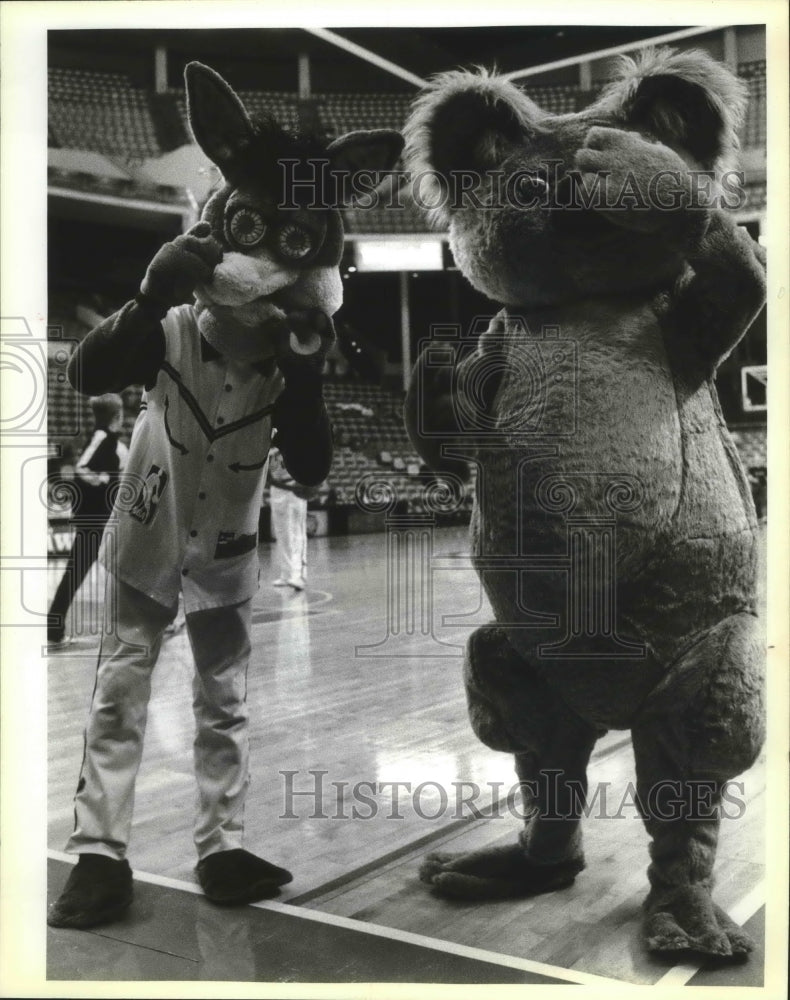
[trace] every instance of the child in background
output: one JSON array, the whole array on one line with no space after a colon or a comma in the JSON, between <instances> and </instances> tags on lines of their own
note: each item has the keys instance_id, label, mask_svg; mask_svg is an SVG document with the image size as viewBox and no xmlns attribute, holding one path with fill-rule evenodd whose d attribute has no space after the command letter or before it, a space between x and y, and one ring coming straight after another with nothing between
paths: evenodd
<instances>
[{"instance_id":1,"label":"child in background","mask_svg":"<svg viewBox=\"0 0 790 1000\"><path fill-rule=\"evenodd\" d=\"M122 398L114 392L90 398L89 403L93 412L95 427L89 443L76 463L74 484L77 488L77 497L73 507L74 539L66 568L58 586L49 611L48 642L55 646L66 642L65 619L75 595L97 557L103 528L112 512L114 488L127 463L128 449L118 436L122 425Z\"/></svg>"}]
</instances>

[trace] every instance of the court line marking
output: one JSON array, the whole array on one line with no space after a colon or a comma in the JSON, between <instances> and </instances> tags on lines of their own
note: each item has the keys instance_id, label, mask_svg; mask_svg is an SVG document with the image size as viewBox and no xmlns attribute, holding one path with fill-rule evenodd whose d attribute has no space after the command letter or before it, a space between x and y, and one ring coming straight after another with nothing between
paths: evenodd
<instances>
[{"instance_id":1,"label":"court line marking","mask_svg":"<svg viewBox=\"0 0 790 1000\"><path fill-rule=\"evenodd\" d=\"M306 590L287 595L278 607L274 607L266 602L259 607L252 607L252 627L262 627L288 620L307 618L315 609L322 608L334 601L334 592L319 589L307 588ZM292 607L288 607L287 597L296 598L302 596L307 598L307 602ZM275 615L283 611L282 617L274 617L265 621L255 621L255 614ZM319 599L312 602L308 599L311 594L321 595ZM327 614L332 612L321 611L320 614Z\"/></svg>"},{"instance_id":2,"label":"court line marking","mask_svg":"<svg viewBox=\"0 0 790 1000\"><path fill-rule=\"evenodd\" d=\"M384 872L387 868L420 851L462 834L472 822L491 820L498 815L500 808L507 805L509 794L492 801L486 806L478 809L477 813L470 813L448 823L440 828L391 850L371 861L366 863L314 888L298 894L288 900L288 905L301 906L348 887L360 879L373 877ZM598 764L631 743L631 738L628 736L592 755L590 764Z\"/></svg>"},{"instance_id":3,"label":"court line marking","mask_svg":"<svg viewBox=\"0 0 790 1000\"><path fill-rule=\"evenodd\" d=\"M728 914L737 924L742 925L748 921L765 903L766 897L766 880L762 880L737 903L730 908ZM705 965L704 961L697 962L685 962L671 968L654 986L660 987L686 985Z\"/></svg>"},{"instance_id":4,"label":"court line marking","mask_svg":"<svg viewBox=\"0 0 790 1000\"><path fill-rule=\"evenodd\" d=\"M420 934L310 909L306 907L296 907L273 901L261 901L250 905L255 908L315 922L412 945L485 963L532 973L556 979L568 985L605 986L609 987L634 985L621 980L615 980L593 974L566 969L541 962L497 953ZM197 884L177 879L134 870L134 878L139 881L202 896L203 892ZM76 856L48 848L47 853L48 858L74 865Z\"/></svg>"}]
</instances>

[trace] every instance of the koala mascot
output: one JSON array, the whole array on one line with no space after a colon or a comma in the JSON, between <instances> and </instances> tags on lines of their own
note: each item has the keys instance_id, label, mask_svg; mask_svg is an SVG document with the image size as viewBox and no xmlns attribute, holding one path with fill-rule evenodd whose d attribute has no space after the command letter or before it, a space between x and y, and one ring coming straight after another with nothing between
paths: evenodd
<instances>
[{"instance_id":1,"label":"koala mascot","mask_svg":"<svg viewBox=\"0 0 790 1000\"><path fill-rule=\"evenodd\" d=\"M205 204L200 223L156 252L135 298L89 333L70 361L69 378L83 392L117 391L130 384L145 384L146 391L132 438L126 476L100 553L110 581L105 607L106 619L75 802L75 826L66 848L80 858L47 919L52 926L84 927L118 918L132 901L132 874L126 855L131 829L135 780L142 753L151 678L165 631L183 594L187 629L194 658L195 768L198 790L194 835L198 879L208 899L228 906L274 896L292 874L242 848L244 807L249 780L249 714L246 702L247 669L250 658L251 600L259 585L258 525L270 443L275 442L293 479L309 487L325 479L332 459L331 432L322 394L321 368L335 336L331 316L343 302L339 265L344 244L340 208L357 170L389 170L401 154L402 136L386 130L350 133L330 143L288 133L269 115L253 121L232 89L210 68L191 62L186 69L187 108L195 141L222 172L222 183Z\"/></svg>"},{"instance_id":2,"label":"koala mascot","mask_svg":"<svg viewBox=\"0 0 790 1000\"><path fill-rule=\"evenodd\" d=\"M766 299L763 252L721 207L745 106L743 87L728 70L701 52L655 50L623 63L619 76L586 111L558 116L545 113L511 83L484 72L449 72L434 79L415 103L406 130L406 163L424 195L432 182L433 213L448 226L455 260L471 284L503 307L469 352L437 341L418 358L406 403L406 420L414 445L432 469L453 473L468 459L478 467L471 535L473 558L497 620L471 634L464 664L471 725L485 745L512 753L530 814L517 844L465 854L428 856L420 877L444 897L472 900L527 896L567 886L584 867L580 821L588 761L597 738L610 728L631 730L636 763L638 804L651 839L644 931L649 950L739 957L752 948L747 937L710 898L723 785L754 763L764 738L762 671L764 653L756 607L757 522L747 482L713 388L716 369L742 337ZM470 410L478 414L475 428L463 419Z\"/></svg>"}]
</instances>

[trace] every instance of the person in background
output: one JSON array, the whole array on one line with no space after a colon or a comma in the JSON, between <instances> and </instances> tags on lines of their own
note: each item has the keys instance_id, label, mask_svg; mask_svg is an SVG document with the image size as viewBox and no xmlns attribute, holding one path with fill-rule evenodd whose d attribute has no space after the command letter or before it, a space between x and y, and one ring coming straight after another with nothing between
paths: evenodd
<instances>
[{"instance_id":1,"label":"person in background","mask_svg":"<svg viewBox=\"0 0 790 1000\"><path fill-rule=\"evenodd\" d=\"M118 394L108 393L90 398L89 404L93 412L95 426L90 441L75 465L75 483L77 495L73 508L74 539L66 568L57 588L49 611L47 637L50 644L56 647L66 641L65 620L75 595L97 557L102 531L112 511L114 487L125 467L128 455L128 448L119 438L123 413L122 399Z\"/></svg>"},{"instance_id":2,"label":"person in background","mask_svg":"<svg viewBox=\"0 0 790 1000\"><path fill-rule=\"evenodd\" d=\"M307 526L307 502L317 493L317 488L307 488L296 482L285 467L279 450L273 447L269 456L269 471L271 526L279 551L281 575L272 582L275 587L291 587L297 591L304 591L306 584Z\"/></svg>"}]
</instances>

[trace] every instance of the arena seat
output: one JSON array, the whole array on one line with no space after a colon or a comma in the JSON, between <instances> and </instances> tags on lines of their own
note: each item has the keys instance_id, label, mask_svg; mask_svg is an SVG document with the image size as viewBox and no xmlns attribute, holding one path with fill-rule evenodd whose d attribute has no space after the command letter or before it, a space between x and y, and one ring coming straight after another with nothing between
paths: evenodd
<instances>
[{"instance_id":1,"label":"arena seat","mask_svg":"<svg viewBox=\"0 0 790 1000\"><path fill-rule=\"evenodd\" d=\"M154 91L133 86L127 74L51 66L48 72L50 116L48 126L49 142L61 146L122 153L139 157L154 156L160 153L149 103ZM323 93L301 100L296 93L243 90L239 95L252 113L271 112L288 128L297 128L305 115L315 120L330 138L359 129L378 128L402 129L409 112L412 95L396 93ZM738 74L747 84L750 98L748 112L741 134L742 144L748 147L765 145L766 60L739 63ZM559 114L576 111L591 103L607 82L599 81L591 91L574 84L540 85L520 84L525 93L545 110ZM185 128L187 123L185 94L183 88L172 88L167 93L173 98Z\"/></svg>"},{"instance_id":2,"label":"arena seat","mask_svg":"<svg viewBox=\"0 0 790 1000\"><path fill-rule=\"evenodd\" d=\"M406 120L411 102L410 95L379 93L333 93L316 95L316 106L320 123L329 136L336 137L350 131L366 129L373 127L401 130Z\"/></svg>"},{"instance_id":3,"label":"arena seat","mask_svg":"<svg viewBox=\"0 0 790 1000\"><path fill-rule=\"evenodd\" d=\"M746 116L740 134L741 145L746 148L755 147L762 148L766 147L766 64L764 60L742 63L738 67L738 75L747 84L749 95Z\"/></svg>"},{"instance_id":4,"label":"arena seat","mask_svg":"<svg viewBox=\"0 0 790 1000\"><path fill-rule=\"evenodd\" d=\"M59 146L138 158L156 156L161 153L148 103L149 90L132 86L126 74L50 67L48 76L49 108L48 130Z\"/></svg>"},{"instance_id":5,"label":"arena seat","mask_svg":"<svg viewBox=\"0 0 790 1000\"><path fill-rule=\"evenodd\" d=\"M48 141L51 146L93 151L131 161L162 154L151 109L154 91L134 86L127 74L51 66L48 73L49 95ZM336 436L337 452L330 476L331 504L354 505L355 485L363 473L374 470L395 478L400 495L417 499L421 489L418 479L424 467L411 446L403 426L402 396L362 382L329 382L325 393ZM411 106L412 93L318 93L303 101L295 92L240 91L244 104L253 112L271 112L290 129L307 122L318 125L330 136L367 128L402 128ZM404 193L399 210L354 208L344 211L347 230L352 234L422 233L429 229L421 209ZM49 182L79 190L133 196L174 204L183 198L183 193L171 185L149 185L143 192L137 183L49 167ZM748 111L740 136L744 148L765 148L766 61L742 62L737 68L749 91ZM50 365L50 432L53 441L74 442L74 420L82 427L88 416L87 405L59 378L63 373ZM556 114L576 111L592 102L607 82L599 81L587 92L576 84L544 85L523 82L519 85L538 105ZM734 435L747 468L756 474L765 467L765 428L735 430ZM766 184L757 179L744 187L746 211L760 212L765 208ZM167 90L168 108L187 127L186 103L183 87ZM139 388L125 393L125 433L129 433L139 406Z\"/></svg>"},{"instance_id":6,"label":"arena seat","mask_svg":"<svg viewBox=\"0 0 790 1000\"><path fill-rule=\"evenodd\" d=\"M164 96L133 85L126 74L56 67L49 68L49 106L48 139L51 146L95 151L132 160L162 155L164 142L158 140L155 99L168 98L168 114L179 116L184 136L189 135L184 88L171 88ZM357 129L380 128L402 129L411 106L412 94L391 93L320 93L303 100L296 93L243 90L239 94L252 113L271 112L289 129L303 124L318 128L331 138ZM403 206L393 211L382 202L378 207L349 209L345 213L346 227L350 233L371 234L421 233L428 229L423 213L405 193L397 202ZM766 144L766 95L765 60L739 63L738 72L749 88L749 104L740 137L743 148L764 148ZM521 83L524 92L543 108L558 115L580 110L592 102L608 82L599 80L590 91L575 84L540 85ZM749 209L763 210L765 202L764 186L750 183L745 189ZM163 189L150 195L157 200L168 201L172 195ZM92 181L87 180L81 185L73 179L75 187L88 187Z\"/></svg>"}]
</instances>

